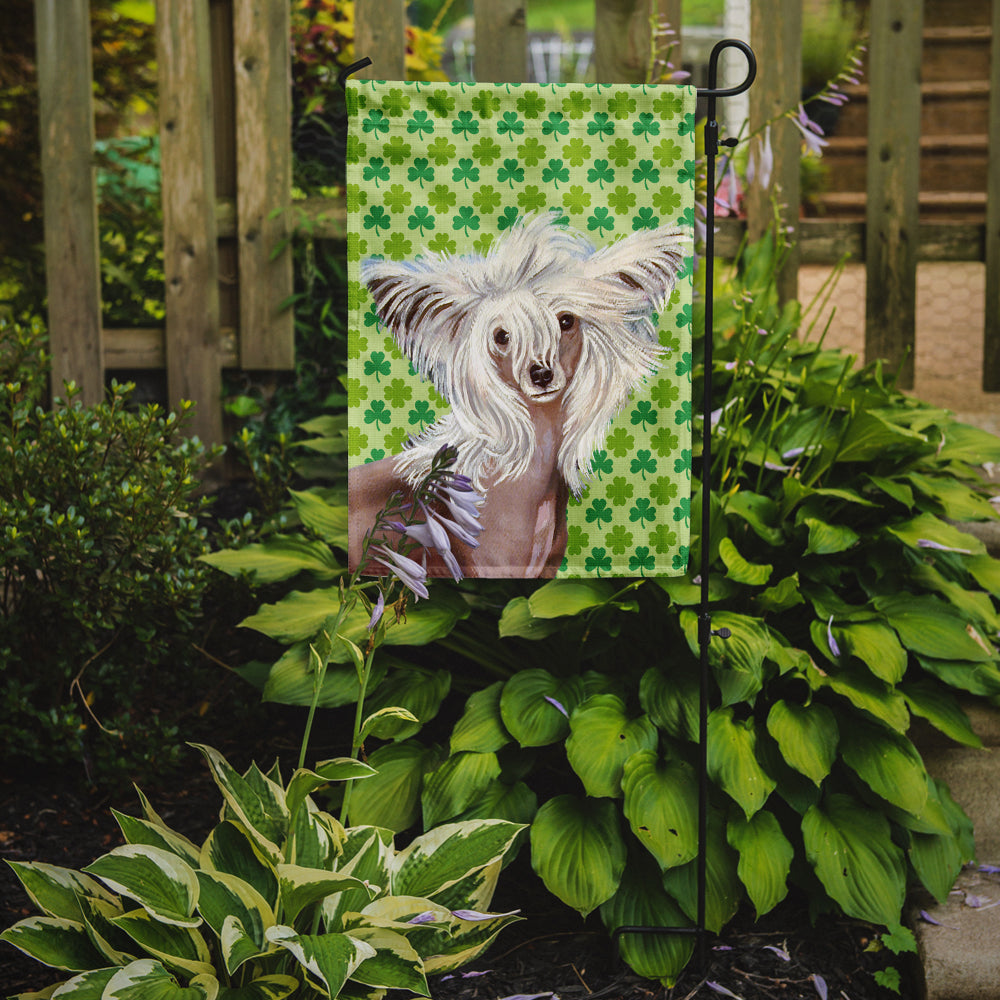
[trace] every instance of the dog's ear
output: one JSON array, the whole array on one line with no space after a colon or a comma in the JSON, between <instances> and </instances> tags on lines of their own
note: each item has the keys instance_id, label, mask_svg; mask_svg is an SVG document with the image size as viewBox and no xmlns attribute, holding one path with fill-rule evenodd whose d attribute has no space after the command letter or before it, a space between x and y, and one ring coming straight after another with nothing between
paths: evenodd
<instances>
[{"instance_id":1,"label":"dog's ear","mask_svg":"<svg viewBox=\"0 0 1000 1000\"><path fill-rule=\"evenodd\" d=\"M433 353L431 341L453 336L469 305L470 289L463 281L454 261L449 262L451 266L437 260L393 261L370 259L361 264L361 277L371 293L377 313L382 323L389 328L400 347L417 363L418 357Z\"/></svg>"},{"instance_id":2,"label":"dog's ear","mask_svg":"<svg viewBox=\"0 0 1000 1000\"><path fill-rule=\"evenodd\" d=\"M691 251L691 238L687 230L680 228L659 228L652 230L641 230L598 250L586 261L585 268L589 279L642 292L649 300L653 309L659 311L673 289L677 275L686 257Z\"/></svg>"}]
</instances>

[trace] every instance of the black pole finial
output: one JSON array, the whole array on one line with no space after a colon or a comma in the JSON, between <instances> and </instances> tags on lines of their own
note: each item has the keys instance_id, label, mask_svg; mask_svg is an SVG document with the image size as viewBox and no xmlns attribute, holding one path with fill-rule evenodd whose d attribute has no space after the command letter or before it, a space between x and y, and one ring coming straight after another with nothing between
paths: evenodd
<instances>
[{"instance_id":1,"label":"black pole finial","mask_svg":"<svg viewBox=\"0 0 1000 1000\"><path fill-rule=\"evenodd\" d=\"M347 78L354 73L372 64L372 60L367 56L341 69L337 77L337 82L341 89L345 91Z\"/></svg>"}]
</instances>

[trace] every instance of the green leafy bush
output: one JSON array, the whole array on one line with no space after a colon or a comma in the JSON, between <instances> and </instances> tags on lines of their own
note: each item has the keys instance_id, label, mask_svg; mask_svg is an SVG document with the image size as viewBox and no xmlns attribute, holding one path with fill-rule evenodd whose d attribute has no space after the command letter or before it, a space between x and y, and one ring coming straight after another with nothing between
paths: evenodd
<instances>
[{"instance_id":1,"label":"green leafy bush","mask_svg":"<svg viewBox=\"0 0 1000 1000\"><path fill-rule=\"evenodd\" d=\"M315 805L310 795L330 782L369 779L374 770L352 758L339 758L296 770L285 786L276 767L264 774L255 764L241 776L216 750L201 746L225 804L220 820L200 847L166 825L140 793L144 819L115 813L126 842L79 872L46 864L14 862L11 866L42 915L26 918L3 932L0 938L49 966L75 975L58 988L66 998L190 997L194 1000L280 1000L285 997L379 998L396 988L429 997L426 974L450 971L474 959L517 914L487 912L504 857L522 828L502 821L449 824L413 840L405 849L394 848L391 831L369 826L346 828Z\"/></svg>"},{"instance_id":2,"label":"green leafy bush","mask_svg":"<svg viewBox=\"0 0 1000 1000\"><path fill-rule=\"evenodd\" d=\"M67 386L67 399L43 410L46 358L40 353L41 325L1 324L0 329L0 542L0 669L3 675L0 730L5 759L60 764L81 758L106 775L148 756L176 753L176 733L167 715L155 712L156 680L166 684L191 664L189 640L197 623L208 574L196 558L207 550L206 533L197 520L205 504L194 499L199 474L209 457L203 445L185 434L186 412L165 414L156 406L130 409L130 386L113 385L105 403L83 407L73 386ZM133 703L142 692L145 704Z\"/></svg>"}]
</instances>

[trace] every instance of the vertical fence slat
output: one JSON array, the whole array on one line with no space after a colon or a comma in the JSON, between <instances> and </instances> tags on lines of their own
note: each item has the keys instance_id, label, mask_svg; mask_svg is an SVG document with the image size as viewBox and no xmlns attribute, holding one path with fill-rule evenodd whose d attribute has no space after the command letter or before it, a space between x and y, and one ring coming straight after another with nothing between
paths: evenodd
<instances>
[{"instance_id":1,"label":"vertical fence slat","mask_svg":"<svg viewBox=\"0 0 1000 1000\"><path fill-rule=\"evenodd\" d=\"M986 262L986 288L983 369L983 390L990 392L1000 391L1000 0L994 0L992 7L991 73L990 92L987 201L985 258Z\"/></svg>"},{"instance_id":2,"label":"vertical fence slat","mask_svg":"<svg viewBox=\"0 0 1000 1000\"><path fill-rule=\"evenodd\" d=\"M90 405L103 399L103 353L101 339L100 276L94 160L91 41L88 0L35 0L42 167L44 184L44 220L50 350L52 355L52 393L62 395L63 381L74 380L81 389L81 401Z\"/></svg>"},{"instance_id":3,"label":"vertical fence slat","mask_svg":"<svg viewBox=\"0 0 1000 1000\"><path fill-rule=\"evenodd\" d=\"M290 9L287 0L256 0L234 4L234 61L236 89L237 219L240 300L239 345L241 367L248 369L290 369L294 367L293 312L280 306L292 293L293 276L288 214L285 210L291 201L290 93ZM286 247L275 256L274 251L283 241Z\"/></svg>"},{"instance_id":4,"label":"vertical fence slat","mask_svg":"<svg viewBox=\"0 0 1000 1000\"><path fill-rule=\"evenodd\" d=\"M474 70L476 80L482 82L524 82L527 72L527 60L524 0L475 0L474 6L475 38L475 59Z\"/></svg>"},{"instance_id":5,"label":"vertical fence slat","mask_svg":"<svg viewBox=\"0 0 1000 1000\"><path fill-rule=\"evenodd\" d=\"M658 0L595 0L594 60L597 83L646 83L649 66L651 4Z\"/></svg>"},{"instance_id":6,"label":"vertical fence slat","mask_svg":"<svg viewBox=\"0 0 1000 1000\"><path fill-rule=\"evenodd\" d=\"M157 5L156 33L159 74L160 130L164 228L164 265L166 280L166 341L168 396L172 405L185 398L198 402L192 429L203 441L216 443L222 441L219 340L218 252L216 223L212 94L208 5L206 0L161 0Z\"/></svg>"},{"instance_id":7,"label":"vertical fence slat","mask_svg":"<svg viewBox=\"0 0 1000 1000\"><path fill-rule=\"evenodd\" d=\"M801 95L802 4L797 0L761 0L751 5L751 40L761 72L749 92L750 130L755 131L768 121L798 105ZM801 136L793 124L785 119L774 122L771 130L774 164L769 186L764 190L757 181L751 186L747 200L748 229L751 240L761 237L774 219L773 200L779 203L781 225L794 230L791 234L793 243L777 281L779 298L784 301L796 298L800 257L798 242L799 226Z\"/></svg>"},{"instance_id":8,"label":"vertical fence slat","mask_svg":"<svg viewBox=\"0 0 1000 1000\"><path fill-rule=\"evenodd\" d=\"M866 311L865 360L886 359L894 370L900 366L900 388L912 388L915 368L916 272L918 235L922 33L923 3L910 0L871 0L870 25L866 240Z\"/></svg>"},{"instance_id":9,"label":"vertical fence slat","mask_svg":"<svg viewBox=\"0 0 1000 1000\"><path fill-rule=\"evenodd\" d=\"M366 56L372 59L372 65L357 72L354 76L359 79L406 80L405 59L405 31L406 23L405 0L361 0L355 4L355 57L360 59Z\"/></svg>"}]
</instances>

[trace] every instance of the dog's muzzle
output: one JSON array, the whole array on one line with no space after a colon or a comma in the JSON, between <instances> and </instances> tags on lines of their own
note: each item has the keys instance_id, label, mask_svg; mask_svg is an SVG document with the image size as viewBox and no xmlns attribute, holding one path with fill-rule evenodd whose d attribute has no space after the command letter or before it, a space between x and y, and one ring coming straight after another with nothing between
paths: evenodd
<instances>
[{"instance_id":1,"label":"dog's muzzle","mask_svg":"<svg viewBox=\"0 0 1000 1000\"><path fill-rule=\"evenodd\" d=\"M531 365L529 369L529 377L532 383L542 389L547 389L550 385L553 379L554 374L552 369L536 363Z\"/></svg>"}]
</instances>

